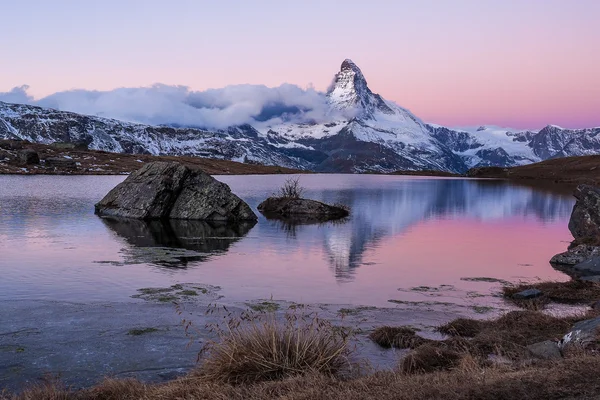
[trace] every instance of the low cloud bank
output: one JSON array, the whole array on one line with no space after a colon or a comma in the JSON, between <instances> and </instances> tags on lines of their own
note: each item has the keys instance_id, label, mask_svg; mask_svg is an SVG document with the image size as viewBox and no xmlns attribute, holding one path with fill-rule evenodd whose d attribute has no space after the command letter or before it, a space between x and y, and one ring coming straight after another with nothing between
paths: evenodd
<instances>
[{"instance_id":1,"label":"low cloud bank","mask_svg":"<svg viewBox=\"0 0 600 400\"><path fill-rule=\"evenodd\" d=\"M328 105L326 95L311 88L303 89L295 85L287 84L272 88L261 85L236 85L202 91L193 91L185 86L173 86L156 84L150 87L130 88L120 88L108 91L74 90L59 92L37 100L28 94L28 85L17 87L8 92L0 92L0 101L35 105L84 114L100 116L153 125L191 126L210 128L220 128L247 123L255 125L272 124L288 121L299 123L306 122L323 122L335 116Z\"/></svg>"}]
</instances>

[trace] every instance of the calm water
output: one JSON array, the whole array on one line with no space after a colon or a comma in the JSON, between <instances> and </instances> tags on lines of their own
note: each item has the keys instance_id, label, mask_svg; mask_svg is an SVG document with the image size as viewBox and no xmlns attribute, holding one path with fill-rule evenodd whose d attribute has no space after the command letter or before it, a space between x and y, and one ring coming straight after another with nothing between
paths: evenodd
<instances>
[{"instance_id":1,"label":"calm water","mask_svg":"<svg viewBox=\"0 0 600 400\"><path fill-rule=\"evenodd\" d=\"M565 249L570 238L566 224L574 201L571 196L548 193L501 182L372 175L311 175L300 178L308 197L329 202L340 202L352 206L351 218L346 223L292 226L260 218L259 223L224 229L201 223L148 224L137 221L120 223L102 220L93 214L93 205L125 177L121 176L0 176L0 299L32 299L90 301L134 301L129 297L142 287L165 287L181 281L221 286L224 297L236 301L270 298L302 302L393 306L388 300L415 301L452 298L456 303L466 302L479 293L489 293L497 284L471 281L464 278L489 277L512 281L528 279L567 279L547 263L552 255ZM254 208L284 182L286 176L220 176L222 180Z\"/></svg>"}]
</instances>

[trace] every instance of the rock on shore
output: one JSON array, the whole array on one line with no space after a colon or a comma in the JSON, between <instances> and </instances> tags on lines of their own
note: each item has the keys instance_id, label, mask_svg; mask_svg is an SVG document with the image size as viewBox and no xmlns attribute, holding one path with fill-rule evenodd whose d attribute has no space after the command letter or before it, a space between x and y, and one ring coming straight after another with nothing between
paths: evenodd
<instances>
[{"instance_id":1,"label":"rock on shore","mask_svg":"<svg viewBox=\"0 0 600 400\"><path fill-rule=\"evenodd\" d=\"M562 267L556 267L573 276L578 277L589 275L599 275L600 269L600 188L588 185L579 185L575 191L574 195L577 200L572 211L568 226L575 240L567 251L556 255L552 258L550 262Z\"/></svg>"},{"instance_id":2,"label":"rock on shore","mask_svg":"<svg viewBox=\"0 0 600 400\"><path fill-rule=\"evenodd\" d=\"M156 219L163 218L214 221L256 221L257 217L248 205L237 196L232 193L228 185L218 181L209 175L198 169L193 169L176 162L154 162L145 165L140 169L129 175L127 179L115 187L99 202L95 206L95 213L100 216L143 219Z\"/></svg>"},{"instance_id":3,"label":"rock on shore","mask_svg":"<svg viewBox=\"0 0 600 400\"><path fill-rule=\"evenodd\" d=\"M576 241L580 243L596 244L600 244L600 188L589 185L579 185L575 191L574 195L577 200L572 212L568 227Z\"/></svg>"}]
</instances>

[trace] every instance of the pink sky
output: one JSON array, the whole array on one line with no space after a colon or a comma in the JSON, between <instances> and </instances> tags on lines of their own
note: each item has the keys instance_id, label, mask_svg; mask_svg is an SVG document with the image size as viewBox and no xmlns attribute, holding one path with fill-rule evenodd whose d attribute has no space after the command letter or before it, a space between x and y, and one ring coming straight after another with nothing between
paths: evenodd
<instances>
[{"instance_id":1,"label":"pink sky","mask_svg":"<svg viewBox=\"0 0 600 400\"><path fill-rule=\"evenodd\" d=\"M325 90L343 60L351 57L362 69L372 90L409 109L425 121L454 126L489 124L519 128L537 128L550 124L572 127L600 126L600 31L597 26L600 9L600 1L521 0L391 1L384 0L331 2L307 1L294 3L259 0L255 2L174 0L170 2L137 0L94 2L28 0L3 4L3 31L10 33L0 45L0 93L24 84L30 85L29 93L38 98L60 91L77 88L107 90L119 87L146 86L157 82L190 86L194 91L243 83L276 86L285 82Z\"/></svg>"}]
</instances>

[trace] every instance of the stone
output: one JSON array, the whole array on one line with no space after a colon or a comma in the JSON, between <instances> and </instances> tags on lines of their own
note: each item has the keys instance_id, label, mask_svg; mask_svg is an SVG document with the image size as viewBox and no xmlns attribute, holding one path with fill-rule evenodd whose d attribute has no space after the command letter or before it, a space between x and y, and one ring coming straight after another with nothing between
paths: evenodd
<instances>
[{"instance_id":1,"label":"stone","mask_svg":"<svg viewBox=\"0 0 600 400\"><path fill-rule=\"evenodd\" d=\"M596 275L600 274L600 256L596 256L575 265L572 268L583 275Z\"/></svg>"},{"instance_id":2,"label":"stone","mask_svg":"<svg viewBox=\"0 0 600 400\"><path fill-rule=\"evenodd\" d=\"M71 159L56 157L52 157L50 158L46 158L45 161L45 165L46 167L55 168L62 169L60 168L69 169L75 169L77 166L75 161Z\"/></svg>"},{"instance_id":3,"label":"stone","mask_svg":"<svg viewBox=\"0 0 600 400\"><path fill-rule=\"evenodd\" d=\"M228 185L218 181L199 169L187 167L177 162L152 162L145 165L140 169L132 173L121 183L114 188L99 202L95 206L95 213L100 216L142 219L179 219L213 221L256 221L257 217L248 205L232 192Z\"/></svg>"},{"instance_id":4,"label":"stone","mask_svg":"<svg viewBox=\"0 0 600 400\"><path fill-rule=\"evenodd\" d=\"M579 278L581 281L585 281L597 283L600 283L600 275L593 275L589 276L584 276Z\"/></svg>"},{"instance_id":5,"label":"stone","mask_svg":"<svg viewBox=\"0 0 600 400\"><path fill-rule=\"evenodd\" d=\"M596 343L598 335L598 330L600 327L600 316L592 319L577 322L565 336L560 340L559 346L563 351L569 347L574 346L585 348Z\"/></svg>"},{"instance_id":6,"label":"stone","mask_svg":"<svg viewBox=\"0 0 600 400\"><path fill-rule=\"evenodd\" d=\"M600 188L589 185L579 185L576 189L574 193L576 200L569 222L568 227L576 241L582 243L600 243Z\"/></svg>"},{"instance_id":7,"label":"stone","mask_svg":"<svg viewBox=\"0 0 600 400\"><path fill-rule=\"evenodd\" d=\"M28 165L40 164L39 154L35 150L31 149L23 149L25 150L20 150L18 153L18 157L21 163Z\"/></svg>"},{"instance_id":8,"label":"stone","mask_svg":"<svg viewBox=\"0 0 600 400\"><path fill-rule=\"evenodd\" d=\"M340 206L330 205L314 200L298 198L274 197L270 197L258 205L258 210L268 218L299 219L299 223L305 218L309 224L313 219L316 222L343 218L349 215L348 209Z\"/></svg>"},{"instance_id":9,"label":"stone","mask_svg":"<svg viewBox=\"0 0 600 400\"><path fill-rule=\"evenodd\" d=\"M541 342L526 346L532 356L536 358L543 359L558 359L563 358L559 347L557 343L549 340Z\"/></svg>"},{"instance_id":10,"label":"stone","mask_svg":"<svg viewBox=\"0 0 600 400\"><path fill-rule=\"evenodd\" d=\"M512 296L515 299L531 299L539 297L543 295L543 292L537 289L526 289L526 290L516 293Z\"/></svg>"},{"instance_id":11,"label":"stone","mask_svg":"<svg viewBox=\"0 0 600 400\"><path fill-rule=\"evenodd\" d=\"M590 307L594 310L598 311L599 309L600 311L600 300L598 300L593 303L592 303Z\"/></svg>"},{"instance_id":12,"label":"stone","mask_svg":"<svg viewBox=\"0 0 600 400\"><path fill-rule=\"evenodd\" d=\"M550 261L552 264L565 265L575 265L583 262L593 257L600 256L600 246L594 246L581 244L574 247L565 252L554 255Z\"/></svg>"}]
</instances>

